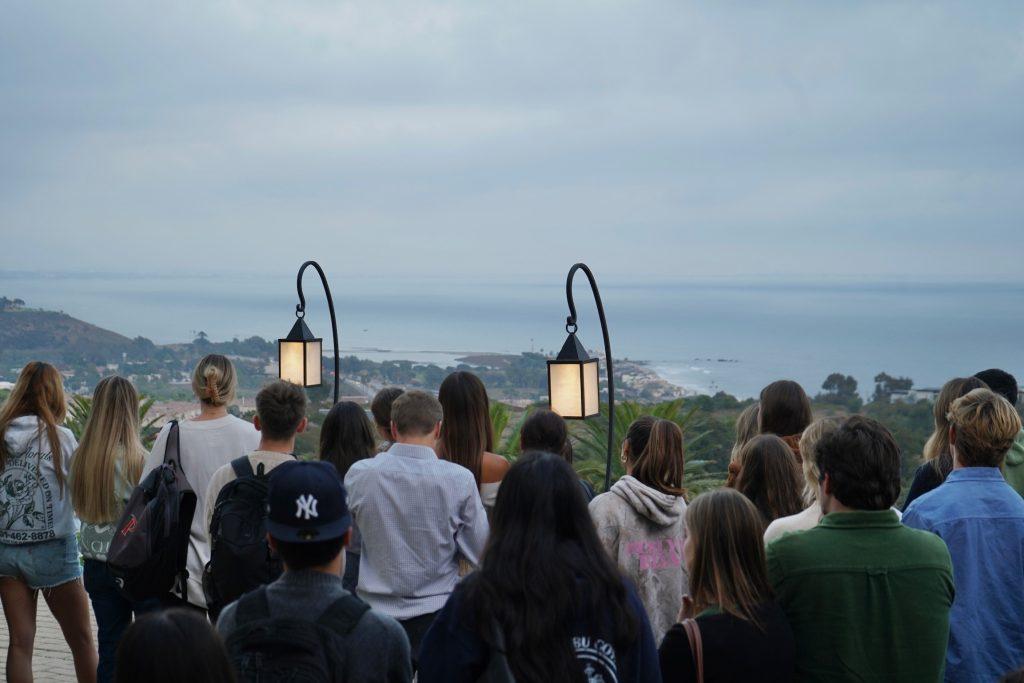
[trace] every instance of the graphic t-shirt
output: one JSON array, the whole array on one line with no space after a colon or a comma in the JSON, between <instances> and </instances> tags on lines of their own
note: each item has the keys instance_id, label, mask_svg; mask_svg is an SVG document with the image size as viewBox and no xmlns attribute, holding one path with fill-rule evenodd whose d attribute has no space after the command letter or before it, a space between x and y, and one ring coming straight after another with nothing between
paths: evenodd
<instances>
[{"instance_id":1,"label":"graphic t-shirt","mask_svg":"<svg viewBox=\"0 0 1024 683\"><path fill-rule=\"evenodd\" d=\"M75 532L73 509L67 484L71 462L77 443L72 433L64 427L57 427L61 445L60 462L65 485L62 491L57 481L54 459L45 429L36 416L23 416L13 420L4 434L8 455L4 468L0 473L0 543L13 544L33 543L71 536Z\"/></svg>"}]
</instances>

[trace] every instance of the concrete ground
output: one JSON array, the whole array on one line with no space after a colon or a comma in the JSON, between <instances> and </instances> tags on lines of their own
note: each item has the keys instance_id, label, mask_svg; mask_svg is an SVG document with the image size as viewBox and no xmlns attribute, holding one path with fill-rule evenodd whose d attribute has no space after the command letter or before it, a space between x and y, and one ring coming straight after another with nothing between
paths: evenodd
<instances>
[{"instance_id":1,"label":"concrete ground","mask_svg":"<svg viewBox=\"0 0 1024 683\"><path fill-rule=\"evenodd\" d=\"M70 650L56 621L40 595L37 610L37 626L33 662L33 670L35 681L41 683L74 682L75 678L74 666ZM5 621L0 621L0 675L5 675L8 641L8 630ZM93 622L94 637L95 641L95 622Z\"/></svg>"}]
</instances>

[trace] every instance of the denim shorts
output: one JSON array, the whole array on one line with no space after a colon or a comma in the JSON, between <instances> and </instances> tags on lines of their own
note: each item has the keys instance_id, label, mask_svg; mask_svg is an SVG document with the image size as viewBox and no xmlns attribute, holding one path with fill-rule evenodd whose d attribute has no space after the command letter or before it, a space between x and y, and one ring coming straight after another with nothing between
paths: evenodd
<instances>
[{"instance_id":1,"label":"denim shorts","mask_svg":"<svg viewBox=\"0 0 1024 683\"><path fill-rule=\"evenodd\" d=\"M0 544L0 577L7 577L19 579L35 590L56 587L80 578L82 574L77 541L74 536L39 542L22 544Z\"/></svg>"}]
</instances>

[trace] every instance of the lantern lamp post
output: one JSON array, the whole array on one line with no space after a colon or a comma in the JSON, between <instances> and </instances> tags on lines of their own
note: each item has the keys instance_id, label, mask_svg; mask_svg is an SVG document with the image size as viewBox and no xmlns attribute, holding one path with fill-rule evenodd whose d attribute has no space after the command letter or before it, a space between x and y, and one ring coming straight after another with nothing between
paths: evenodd
<instances>
[{"instance_id":1,"label":"lantern lamp post","mask_svg":"<svg viewBox=\"0 0 1024 683\"><path fill-rule=\"evenodd\" d=\"M612 456L614 445L614 386L612 358L607 324L601 299L593 272L584 263L576 263L569 271L566 283L566 294L569 312L566 322L567 339L556 358L547 361L549 399L550 409L566 419L583 419L600 413L599 388L599 359L590 357L577 337L577 315L572 292L573 277L578 270L582 270L589 280L597 308L602 330L607 368L608 398L608 427L605 490L610 489Z\"/></svg>"},{"instance_id":2,"label":"lantern lamp post","mask_svg":"<svg viewBox=\"0 0 1024 683\"><path fill-rule=\"evenodd\" d=\"M297 290L299 302L296 306L296 322L286 337L278 340L279 362L279 378L306 387L322 386L322 339L315 337L304 321L305 311L305 300L302 288L302 277L307 267L313 266L319 275L325 291L331 320L334 349L334 375L333 398L335 404L339 398L339 371L340 361L338 341L338 331L333 301L324 271L316 261L307 261L300 267L297 277Z\"/></svg>"}]
</instances>

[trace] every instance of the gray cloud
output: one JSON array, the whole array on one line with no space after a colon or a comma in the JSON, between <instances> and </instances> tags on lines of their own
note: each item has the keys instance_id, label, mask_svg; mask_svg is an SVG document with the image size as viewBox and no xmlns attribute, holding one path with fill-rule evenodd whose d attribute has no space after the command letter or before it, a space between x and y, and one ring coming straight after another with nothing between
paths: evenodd
<instances>
[{"instance_id":1,"label":"gray cloud","mask_svg":"<svg viewBox=\"0 0 1024 683\"><path fill-rule=\"evenodd\" d=\"M6 6L0 30L0 229L0 268L286 271L310 255L354 275L394 267L411 274L538 274L582 258L615 276L864 275L974 278L1019 274L1024 143L1024 7L1018 3L572 3L268 2L104 3L17 3Z\"/></svg>"}]
</instances>

